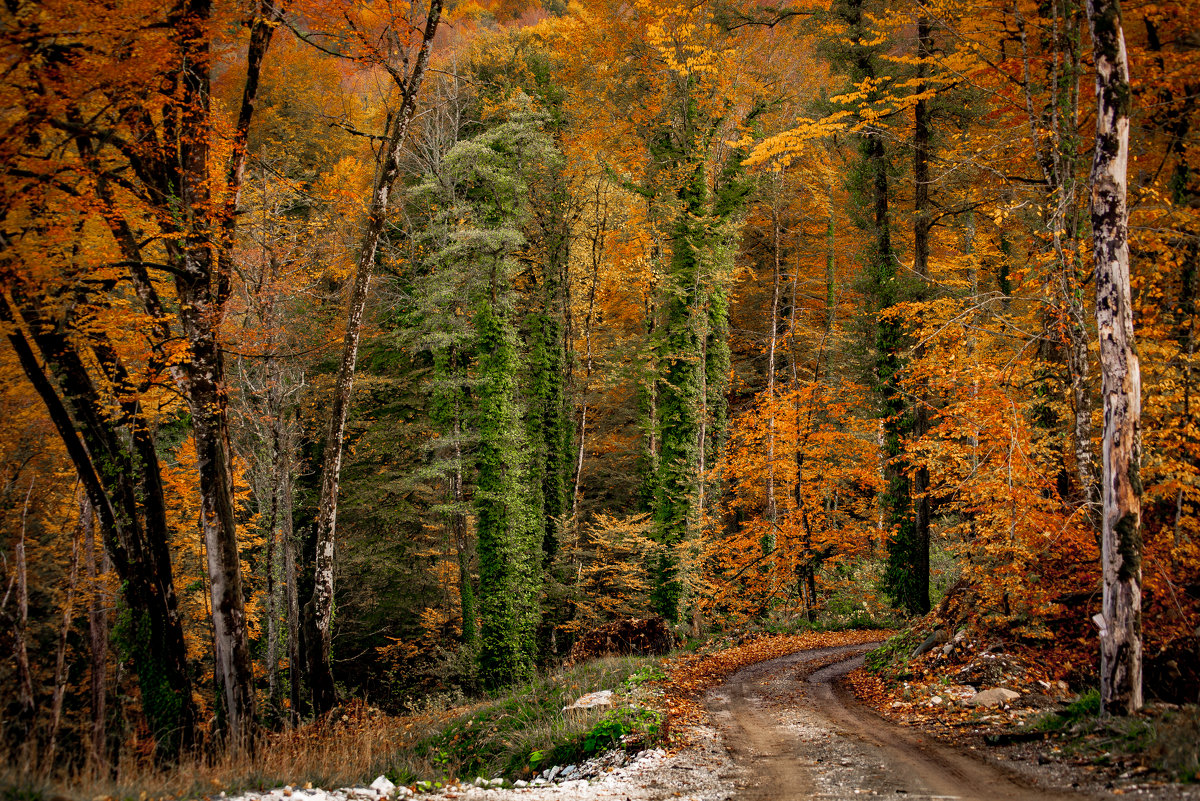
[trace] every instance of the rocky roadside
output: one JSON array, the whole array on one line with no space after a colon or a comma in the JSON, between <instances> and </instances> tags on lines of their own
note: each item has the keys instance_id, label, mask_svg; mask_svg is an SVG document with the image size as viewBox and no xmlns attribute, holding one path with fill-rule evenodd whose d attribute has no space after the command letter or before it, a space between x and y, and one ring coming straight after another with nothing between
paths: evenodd
<instances>
[{"instance_id":1,"label":"rocky roadside","mask_svg":"<svg viewBox=\"0 0 1200 801\"><path fill-rule=\"evenodd\" d=\"M230 797L225 801L383 801L387 799L476 799L483 801L660 801L667 799L686 801L726 801L734 796L733 779L736 769L714 729L696 725L689 730L689 747L676 751L652 749L630 756L619 750L609 752L581 764L549 768L531 781L477 778L470 782L455 782L442 787L425 781L412 786L397 786L381 775L369 787L351 787L332 790L287 787Z\"/></svg>"}]
</instances>

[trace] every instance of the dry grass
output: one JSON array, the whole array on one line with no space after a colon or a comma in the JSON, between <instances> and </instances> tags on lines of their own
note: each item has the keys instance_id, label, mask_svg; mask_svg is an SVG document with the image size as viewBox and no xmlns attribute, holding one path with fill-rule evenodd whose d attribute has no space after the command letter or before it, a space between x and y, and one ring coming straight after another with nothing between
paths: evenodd
<instances>
[{"instance_id":1,"label":"dry grass","mask_svg":"<svg viewBox=\"0 0 1200 801\"><path fill-rule=\"evenodd\" d=\"M111 771L97 771L93 766L71 770L43 764L32 754L0 754L0 797L5 801L32 801L39 798L93 799L131 799L182 798L287 785L336 787L359 784L385 772L415 731L438 726L438 715L430 714L400 718L386 716L361 704L346 709L330 720L307 724L284 732L261 734L252 751L220 752L213 756L197 756L168 767L158 767L142 749L125 748Z\"/></svg>"}]
</instances>

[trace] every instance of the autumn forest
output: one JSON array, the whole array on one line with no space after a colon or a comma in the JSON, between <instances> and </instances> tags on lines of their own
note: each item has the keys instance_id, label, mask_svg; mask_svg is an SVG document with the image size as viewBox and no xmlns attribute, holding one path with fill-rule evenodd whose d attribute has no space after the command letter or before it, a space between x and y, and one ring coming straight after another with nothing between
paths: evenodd
<instances>
[{"instance_id":1,"label":"autumn forest","mask_svg":"<svg viewBox=\"0 0 1200 801\"><path fill-rule=\"evenodd\" d=\"M252 750L263 734L307 725L355 700L397 713L434 696L473 698L517 685L559 665L587 633L616 620L662 618L681 645L723 632L890 627L956 616L967 629L1039 653L1073 689L1098 688L1106 713L1135 713L1146 698L1195 704L1200 660L1200 272L1200 6L1192 0L569 0L109 0L6 0L0 23L0 753L23 771L103 771L130 759L164 766L193 753Z\"/></svg>"}]
</instances>

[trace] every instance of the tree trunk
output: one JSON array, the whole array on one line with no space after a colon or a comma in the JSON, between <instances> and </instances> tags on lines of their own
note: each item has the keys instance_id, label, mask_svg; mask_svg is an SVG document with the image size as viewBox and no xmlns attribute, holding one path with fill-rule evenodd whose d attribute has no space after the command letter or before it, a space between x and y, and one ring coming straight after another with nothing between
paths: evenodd
<instances>
[{"instance_id":1,"label":"tree trunk","mask_svg":"<svg viewBox=\"0 0 1200 801\"><path fill-rule=\"evenodd\" d=\"M1128 240L1127 168L1132 97L1118 0L1088 0L1096 73L1097 127L1092 176L1092 225L1097 297L1096 314L1100 346L1104 416L1102 477L1103 495L1102 533L1103 611L1097 618L1101 643L1101 711L1134 713L1143 705L1141 659L1141 589L1140 372L1133 331Z\"/></svg>"},{"instance_id":2,"label":"tree trunk","mask_svg":"<svg viewBox=\"0 0 1200 801\"><path fill-rule=\"evenodd\" d=\"M217 336L227 291L218 248L224 220L213 213L212 153L208 134L211 123L210 94L211 44L207 27L213 10L208 2L199 2L177 24L184 64L180 77L183 87L179 146L180 174L179 201L193 216L183 238L168 246L178 272L175 279L182 330L189 347L184 392L188 402L200 484L201 524L205 544L211 601L215 681L218 694L218 721L235 749L245 744L254 722L254 688L239 557L223 353ZM230 214L235 210L240 181L234 180L226 188ZM244 153L235 153L233 160L244 164ZM253 105L250 79L246 85ZM256 55L261 59L266 43ZM256 67L252 47L251 65Z\"/></svg>"},{"instance_id":3,"label":"tree trunk","mask_svg":"<svg viewBox=\"0 0 1200 801\"><path fill-rule=\"evenodd\" d=\"M63 607L56 653L51 719L45 762L46 769L51 768L54 764L57 746L57 739L62 717L62 710L66 686L68 668L66 660L67 642L73 617L73 608L78 579L79 539L91 535L90 507L80 500L79 535L73 539L69 575Z\"/></svg>"},{"instance_id":4,"label":"tree trunk","mask_svg":"<svg viewBox=\"0 0 1200 801\"><path fill-rule=\"evenodd\" d=\"M336 699L330 663L330 654L337 505L346 421L349 410L363 317L378 246L386 221L392 187L399 174L405 136L415 110L417 95L428 63L442 8L442 0L431 0L422 42L412 71L401 87L402 101L399 111L391 118L387 142L380 151L364 235L359 247L356 272L348 303L346 334L323 452L320 497L316 525L316 558L313 594L305 609L311 609L312 621L305 624L317 639L307 643L309 680L312 691L314 712L321 714L332 708Z\"/></svg>"},{"instance_id":5,"label":"tree trunk","mask_svg":"<svg viewBox=\"0 0 1200 801\"><path fill-rule=\"evenodd\" d=\"M290 513L284 516L281 535L284 563L284 589L287 612L287 649L290 707L290 718L293 725L298 725L301 715L307 712L302 691L304 667L300 636L301 610L299 599L296 548L292 517ZM289 472L288 482L289 498L291 487L291 477Z\"/></svg>"},{"instance_id":6,"label":"tree trunk","mask_svg":"<svg viewBox=\"0 0 1200 801\"><path fill-rule=\"evenodd\" d=\"M24 743L29 744L32 738L32 729L35 716L35 698L27 647L28 605L28 590L26 548L26 537L27 521L34 483L31 479L26 495L21 520L19 537L14 549L14 559L17 585L16 616L14 621L13 644L18 686L18 717L24 729Z\"/></svg>"},{"instance_id":7,"label":"tree trunk","mask_svg":"<svg viewBox=\"0 0 1200 801\"><path fill-rule=\"evenodd\" d=\"M91 715L91 759L95 765L102 768L107 764L106 733L105 721L108 636L106 601L100 590L100 577L104 571L98 568L95 544L94 511L86 493L80 493L80 517L83 528L84 546L84 556L89 588L89 628Z\"/></svg>"},{"instance_id":8,"label":"tree trunk","mask_svg":"<svg viewBox=\"0 0 1200 801\"><path fill-rule=\"evenodd\" d=\"M0 293L0 321L9 324L8 337L25 373L46 406L99 520L106 548L122 584L122 594L131 615L131 649L146 719L156 739L156 756L169 760L194 743L196 714L171 569L161 477L154 440L134 408L124 407L127 426L132 429L132 453L121 430L105 409L77 350L45 316L34 299L15 295L13 303ZM48 366L42 366L31 344L35 342ZM17 311L27 328L17 327Z\"/></svg>"},{"instance_id":9,"label":"tree trunk","mask_svg":"<svg viewBox=\"0 0 1200 801\"><path fill-rule=\"evenodd\" d=\"M608 227L608 204L601 200L601 188L598 183L596 190L597 220L591 236L591 267L588 294L588 310L584 320L583 333L585 344L583 385L579 393L580 403L580 419L578 427L578 442L576 463L574 467L571 514L571 523L578 533L580 504L588 419L588 406L594 362L592 331L595 318L595 308L599 266L603 260L604 246L604 234Z\"/></svg>"},{"instance_id":10,"label":"tree trunk","mask_svg":"<svg viewBox=\"0 0 1200 801\"><path fill-rule=\"evenodd\" d=\"M764 554L774 550L778 520L777 504L775 494L776 485L775 476L775 449L776 427L775 406L776 354L778 338L778 310L780 298L781 263L781 227L777 207L772 207L772 239L773 273L772 306L769 321L768 361L767 366L767 398L770 405L767 442L767 469L766 488L767 518L770 524L770 533L764 536L762 547Z\"/></svg>"},{"instance_id":11,"label":"tree trunk","mask_svg":"<svg viewBox=\"0 0 1200 801\"><path fill-rule=\"evenodd\" d=\"M279 635L278 630L280 589L279 574L280 551L279 534L281 515L291 516L290 498L281 499L284 481L284 471L291 467L284 462L281 430L284 424L278 408L270 409L272 473L270 509L266 527L266 584L267 606L266 617L267 637L266 666L268 682L268 699L273 710L279 709Z\"/></svg>"},{"instance_id":12,"label":"tree trunk","mask_svg":"<svg viewBox=\"0 0 1200 801\"><path fill-rule=\"evenodd\" d=\"M930 185L929 158L931 127L931 116L927 101L921 98L914 106L914 270L919 278L927 284L929 277L930 239L931 226L929 189ZM930 504L929 494L930 476L927 462L923 459L916 467L913 479L913 497L915 533L913 545L913 565L916 611L922 614L930 610L929 596ZM917 16L918 78L921 82L920 91L927 91L928 60L931 56L932 42L929 20L923 13ZM913 411L913 437L917 442L927 434L929 425L928 392L923 381ZM923 357L923 348L918 348L917 358Z\"/></svg>"}]
</instances>

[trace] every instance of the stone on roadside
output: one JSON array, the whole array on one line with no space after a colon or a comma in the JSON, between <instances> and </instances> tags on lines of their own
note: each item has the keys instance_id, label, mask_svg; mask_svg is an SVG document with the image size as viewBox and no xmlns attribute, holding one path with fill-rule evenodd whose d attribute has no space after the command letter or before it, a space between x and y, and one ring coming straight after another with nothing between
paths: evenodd
<instances>
[{"instance_id":1,"label":"stone on roadside","mask_svg":"<svg viewBox=\"0 0 1200 801\"><path fill-rule=\"evenodd\" d=\"M381 775L374 780L369 787L381 796L391 796L396 790L396 785L385 776Z\"/></svg>"},{"instance_id":2,"label":"stone on roadside","mask_svg":"<svg viewBox=\"0 0 1200 801\"><path fill-rule=\"evenodd\" d=\"M1020 697L1020 694L1012 690L1005 688L991 688L977 693L966 702L971 706L985 707L999 706L1010 702Z\"/></svg>"},{"instance_id":3,"label":"stone on roadside","mask_svg":"<svg viewBox=\"0 0 1200 801\"><path fill-rule=\"evenodd\" d=\"M595 692L586 694L577 699L570 705L563 708L564 713L570 710L584 709L588 709L600 707L611 707L613 704L613 690L602 690Z\"/></svg>"}]
</instances>

